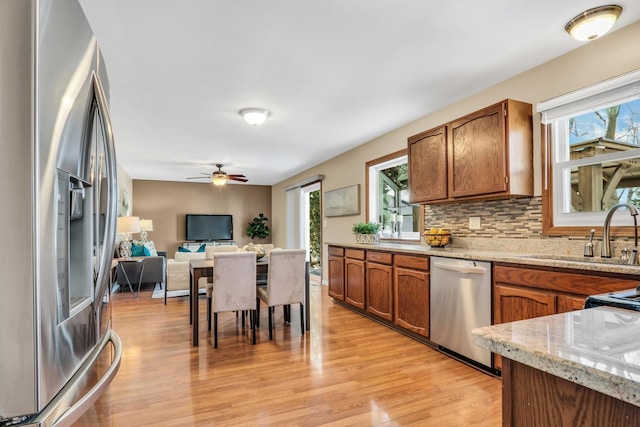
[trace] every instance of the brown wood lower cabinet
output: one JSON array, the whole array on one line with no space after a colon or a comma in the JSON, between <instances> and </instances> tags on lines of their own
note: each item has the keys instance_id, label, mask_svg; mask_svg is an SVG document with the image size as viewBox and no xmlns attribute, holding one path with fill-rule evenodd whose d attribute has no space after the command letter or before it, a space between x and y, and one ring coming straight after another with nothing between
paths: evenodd
<instances>
[{"instance_id":1,"label":"brown wood lower cabinet","mask_svg":"<svg viewBox=\"0 0 640 427\"><path fill-rule=\"evenodd\" d=\"M328 295L343 302L345 297L344 274L344 248L338 247L330 246L328 252Z\"/></svg>"},{"instance_id":2,"label":"brown wood lower cabinet","mask_svg":"<svg viewBox=\"0 0 640 427\"><path fill-rule=\"evenodd\" d=\"M367 251L366 258L366 311L377 316L389 321L393 321L393 266L391 265L393 254L374 251Z\"/></svg>"},{"instance_id":3,"label":"brown wood lower cabinet","mask_svg":"<svg viewBox=\"0 0 640 427\"><path fill-rule=\"evenodd\" d=\"M543 267L535 267L496 263L493 270L494 284L494 324L510 322L582 309L586 296L596 294L624 290L634 288L637 284L637 279L613 274L586 272L571 270L560 270ZM494 363L497 370L502 368L502 360L499 355L495 355Z\"/></svg>"},{"instance_id":4,"label":"brown wood lower cabinet","mask_svg":"<svg viewBox=\"0 0 640 427\"><path fill-rule=\"evenodd\" d=\"M395 267L394 280L395 284L394 295L395 314L394 323L398 326L425 337L429 337L429 274L428 270L429 262L428 257L424 257L404 255L396 255L395 260Z\"/></svg>"},{"instance_id":5,"label":"brown wood lower cabinet","mask_svg":"<svg viewBox=\"0 0 640 427\"><path fill-rule=\"evenodd\" d=\"M640 426L640 408L604 394L509 359L504 359L503 380L503 426L556 426L571 425L588 427L613 426Z\"/></svg>"},{"instance_id":6,"label":"brown wood lower cabinet","mask_svg":"<svg viewBox=\"0 0 640 427\"><path fill-rule=\"evenodd\" d=\"M365 254L365 250L346 249L344 266L345 270L345 302L353 306L365 310L365 263L364 258Z\"/></svg>"}]
</instances>

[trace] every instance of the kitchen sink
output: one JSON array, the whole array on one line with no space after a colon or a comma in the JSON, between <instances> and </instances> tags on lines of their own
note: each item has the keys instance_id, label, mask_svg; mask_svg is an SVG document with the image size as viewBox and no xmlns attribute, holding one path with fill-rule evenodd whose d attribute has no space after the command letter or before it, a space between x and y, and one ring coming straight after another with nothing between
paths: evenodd
<instances>
[{"instance_id":1,"label":"kitchen sink","mask_svg":"<svg viewBox=\"0 0 640 427\"><path fill-rule=\"evenodd\" d=\"M573 262L594 263L626 265L628 261L617 258L588 257L580 256L565 255L545 254L535 254L533 255L524 255L520 258L537 259L547 260L568 261Z\"/></svg>"}]
</instances>

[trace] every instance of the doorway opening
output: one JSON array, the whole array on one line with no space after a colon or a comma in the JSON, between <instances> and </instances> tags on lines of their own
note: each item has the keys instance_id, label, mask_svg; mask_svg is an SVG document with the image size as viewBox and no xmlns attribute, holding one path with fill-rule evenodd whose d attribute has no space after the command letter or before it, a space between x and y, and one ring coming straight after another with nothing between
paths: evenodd
<instances>
[{"instance_id":1,"label":"doorway opening","mask_svg":"<svg viewBox=\"0 0 640 427\"><path fill-rule=\"evenodd\" d=\"M312 282L321 282L322 275L321 254L322 231L321 214L321 186L319 181L302 188L304 211L303 221L301 221L301 233L304 237L304 243L309 255L310 267L310 274L312 278Z\"/></svg>"}]
</instances>

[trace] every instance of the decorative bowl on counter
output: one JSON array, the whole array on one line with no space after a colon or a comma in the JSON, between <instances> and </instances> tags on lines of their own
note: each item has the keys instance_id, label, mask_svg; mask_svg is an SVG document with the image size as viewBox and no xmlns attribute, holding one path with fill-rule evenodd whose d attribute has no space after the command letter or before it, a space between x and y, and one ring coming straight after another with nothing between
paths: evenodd
<instances>
[{"instance_id":1,"label":"decorative bowl on counter","mask_svg":"<svg viewBox=\"0 0 640 427\"><path fill-rule=\"evenodd\" d=\"M450 230L446 229L438 228L432 228L422 233L426 243L431 247L443 247L451 242L451 234Z\"/></svg>"}]
</instances>

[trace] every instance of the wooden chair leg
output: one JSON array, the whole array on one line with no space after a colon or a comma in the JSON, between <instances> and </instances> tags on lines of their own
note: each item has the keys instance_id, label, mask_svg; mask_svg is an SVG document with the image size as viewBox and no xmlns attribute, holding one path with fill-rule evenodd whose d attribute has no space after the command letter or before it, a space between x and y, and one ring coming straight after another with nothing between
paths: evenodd
<instances>
[{"instance_id":1,"label":"wooden chair leg","mask_svg":"<svg viewBox=\"0 0 640 427\"><path fill-rule=\"evenodd\" d=\"M272 318L274 310L274 307L270 307L268 308L269 312L269 339L272 340L273 338L273 320Z\"/></svg>"},{"instance_id":2,"label":"wooden chair leg","mask_svg":"<svg viewBox=\"0 0 640 427\"><path fill-rule=\"evenodd\" d=\"M301 334L304 335L305 333L305 323L304 308L304 304L300 303L300 314L301 330Z\"/></svg>"},{"instance_id":3,"label":"wooden chair leg","mask_svg":"<svg viewBox=\"0 0 640 427\"><path fill-rule=\"evenodd\" d=\"M245 313L246 313L243 309L241 312L241 325L244 330L245 327ZM238 312L236 312L236 319L238 315Z\"/></svg>"},{"instance_id":4,"label":"wooden chair leg","mask_svg":"<svg viewBox=\"0 0 640 427\"><path fill-rule=\"evenodd\" d=\"M218 328L218 312L214 313L214 348L218 349L218 334L217 336Z\"/></svg>"},{"instance_id":5,"label":"wooden chair leg","mask_svg":"<svg viewBox=\"0 0 640 427\"><path fill-rule=\"evenodd\" d=\"M208 331L211 331L211 302L212 302L211 298L207 298L207 319Z\"/></svg>"}]
</instances>

